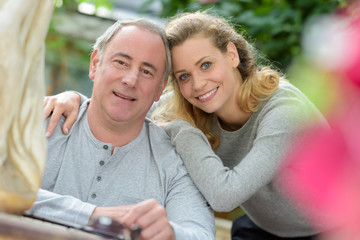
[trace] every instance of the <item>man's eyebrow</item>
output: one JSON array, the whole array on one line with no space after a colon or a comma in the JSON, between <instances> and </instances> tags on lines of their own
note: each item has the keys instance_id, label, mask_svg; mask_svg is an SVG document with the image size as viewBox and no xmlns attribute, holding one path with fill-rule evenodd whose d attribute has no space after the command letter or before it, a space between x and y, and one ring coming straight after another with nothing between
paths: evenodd
<instances>
[{"instance_id":1,"label":"man's eyebrow","mask_svg":"<svg viewBox=\"0 0 360 240\"><path fill-rule=\"evenodd\" d=\"M114 56L118 56L123 57L130 60L133 60L133 58L129 55L125 53L121 52L118 52L113 55ZM144 65L152 69L156 72L159 70L152 64L148 62L142 62L142 65Z\"/></svg>"},{"instance_id":2,"label":"man's eyebrow","mask_svg":"<svg viewBox=\"0 0 360 240\"><path fill-rule=\"evenodd\" d=\"M130 60L134 59L133 58L127 54L126 54L122 52L115 52L117 53L113 54L113 57L118 56L126 58Z\"/></svg>"},{"instance_id":3,"label":"man's eyebrow","mask_svg":"<svg viewBox=\"0 0 360 240\"><path fill-rule=\"evenodd\" d=\"M199 59L199 60L195 62L195 65L198 65L206 58L210 56L205 56ZM179 70L175 72L174 73L175 76L177 73L186 72L186 70L182 69L183 70Z\"/></svg>"},{"instance_id":4,"label":"man's eyebrow","mask_svg":"<svg viewBox=\"0 0 360 240\"><path fill-rule=\"evenodd\" d=\"M142 64L152 69L156 72L158 71L156 67L152 64L147 62L142 62Z\"/></svg>"}]
</instances>

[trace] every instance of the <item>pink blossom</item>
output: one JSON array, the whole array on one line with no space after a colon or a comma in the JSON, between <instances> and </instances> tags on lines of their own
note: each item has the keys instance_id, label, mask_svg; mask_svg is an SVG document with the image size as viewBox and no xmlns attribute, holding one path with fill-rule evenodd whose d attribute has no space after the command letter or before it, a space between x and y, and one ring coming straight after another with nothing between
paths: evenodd
<instances>
[{"instance_id":1,"label":"pink blossom","mask_svg":"<svg viewBox=\"0 0 360 240\"><path fill-rule=\"evenodd\" d=\"M350 11L358 14L358 16L342 12L339 14L351 22L346 30L349 37L339 44L342 48L343 55L338 56L342 61L341 67L330 69L336 77L342 98L338 109L333 109L333 115L326 116L332 129L314 128L307 132L300 143L289 156L279 173L278 179L287 183L281 185L283 191L290 199L304 214L317 229L321 231L328 228L327 232L323 234L324 239L337 239L345 240L360 239L360 69L360 4L356 1L357 7L354 11L354 5L349 5Z\"/></svg>"}]
</instances>

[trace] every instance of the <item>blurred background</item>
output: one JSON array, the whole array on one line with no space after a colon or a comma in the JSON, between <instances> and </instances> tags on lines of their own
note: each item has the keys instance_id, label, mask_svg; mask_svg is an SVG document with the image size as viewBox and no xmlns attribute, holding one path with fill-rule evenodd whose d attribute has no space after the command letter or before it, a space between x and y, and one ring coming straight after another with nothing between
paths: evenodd
<instances>
[{"instance_id":1,"label":"blurred background","mask_svg":"<svg viewBox=\"0 0 360 240\"><path fill-rule=\"evenodd\" d=\"M179 12L184 12L208 9L230 20L245 37L250 42L262 53L264 58L268 60L285 74L290 81L304 92L324 114L328 112L337 95L336 88L328 79L330 74L319 71L307 58L312 56L311 51L315 49L321 50L322 44L330 40L334 35L318 38L317 34L322 30L324 25L316 25L315 23L335 13L340 12L350 4L350 0L130 0L55 0L55 9L46 41L46 95L52 95L67 90L75 90L91 97L92 83L88 77L89 62L92 45L97 37L101 35L106 28L118 19L144 17L154 21L165 27L167 23L167 19ZM232 220L242 214L241 208L228 213L216 213L216 217ZM304 55L305 47L308 54Z\"/></svg>"},{"instance_id":2,"label":"blurred background","mask_svg":"<svg viewBox=\"0 0 360 240\"><path fill-rule=\"evenodd\" d=\"M230 20L238 30L244 33L247 39L252 43L277 67L286 72L296 56L300 55L302 33L305 23L317 16L330 13L346 6L349 0L130 0L55 0L55 10L46 42L46 59L47 73L46 94L50 95L70 89L79 91L90 97L92 85L87 75L92 44L103 31L117 19L122 19L138 17L146 17L166 27L167 18L179 12L193 11L203 9L208 9Z\"/></svg>"}]
</instances>

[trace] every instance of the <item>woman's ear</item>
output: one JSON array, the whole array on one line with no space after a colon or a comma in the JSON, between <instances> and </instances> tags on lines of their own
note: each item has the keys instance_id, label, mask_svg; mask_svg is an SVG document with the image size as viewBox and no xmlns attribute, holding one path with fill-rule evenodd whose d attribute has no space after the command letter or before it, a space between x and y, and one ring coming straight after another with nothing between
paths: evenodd
<instances>
[{"instance_id":1,"label":"woman's ear","mask_svg":"<svg viewBox=\"0 0 360 240\"><path fill-rule=\"evenodd\" d=\"M92 80L94 80L96 71L97 69L97 67L99 63L99 57L98 50L94 50L92 54L91 53L91 58L89 70L89 78Z\"/></svg>"},{"instance_id":2,"label":"woman's ear","mask_svg":"<svg viewBox=\"0 0 360 240\"><path fill-rule=\"evenodd\" d=\"M232 66L235 68L237 68L237 66L238 66L240 62L238 52L236 47L234 43L233 42L229 42L227 45L227 52L226 52L229 57L231 62L232 62Z\"/></svg>"}]
</instances>

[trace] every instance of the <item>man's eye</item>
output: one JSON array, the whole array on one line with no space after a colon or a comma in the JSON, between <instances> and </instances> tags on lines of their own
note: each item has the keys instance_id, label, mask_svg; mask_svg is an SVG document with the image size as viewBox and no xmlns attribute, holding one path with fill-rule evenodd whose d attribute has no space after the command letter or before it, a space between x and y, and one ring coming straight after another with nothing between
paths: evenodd
<instances>
[{"instance_id":1,"label":"man's eye","mask_svg":"<svg viewBox=\"0 0 360 240\"><path fill-rule=\"evenodd\" d=\"M152 75L152 73L151 72L147 70L143 70L143 73L147 75Z\"/></svg>"},{"instance_id":2,"label":"man's eye","mask_svg":"<svg viewBox=\"0 0 360 240\"><path fill-rule=\"evenodd\" d=\"M124 61L120 60L115 60L115 62L120 63L118 64L126 66L126 63Z\"/></svg>"},{"instance_id":3,"label":"man's eye","mask_svg":"<svg viewBox=\"0 0 360 240\"><path fill-rule=\"evenodd\" d=\"M204 63L203 63L201 67L203 68L201 69L208 69L211 65L211 63L210 62L206 62Z\"/></svg>"},{"instance_id":4,"label":"man's eye","mask_svg":"<svg viewBox=\"0 0 360 240\"><path fill-rule=\"evenodd\" d=\"M185 81L189 76L189 74L183 74L179 76L179 80L181 81Z\"/></svg>"}]
</instances>

